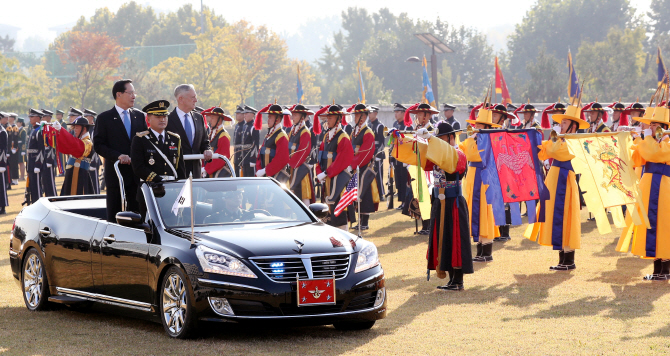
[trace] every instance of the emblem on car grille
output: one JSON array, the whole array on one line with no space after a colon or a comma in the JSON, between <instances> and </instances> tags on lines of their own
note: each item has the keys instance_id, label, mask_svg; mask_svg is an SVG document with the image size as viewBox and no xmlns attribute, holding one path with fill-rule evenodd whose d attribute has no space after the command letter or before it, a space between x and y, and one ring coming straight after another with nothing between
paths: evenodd
<instances>
[{"instance_id":1,"label":"emblem on car grille","mask_svg":"<svg viewBox=\"0 0 670 356\"><path fill-rule=\"evenodd\" d=\"M297 240L294 240L298 248L297 250L295 249L292 250L296 252L299 254L303 253L302 252L302 248L304 245L303 243Z\"/></svg>"},{"instance_id":2,"label":"emblem on car grille","mask_svg":"<svg viewBox=\"0 0 670 356\"><path fill-rule=\"evenodd\" d=\"M307 291L312 294L315 299L318 299L325 290L319 290L317 286L315 289L316 290Z\"/></svg>"}]
</instances>

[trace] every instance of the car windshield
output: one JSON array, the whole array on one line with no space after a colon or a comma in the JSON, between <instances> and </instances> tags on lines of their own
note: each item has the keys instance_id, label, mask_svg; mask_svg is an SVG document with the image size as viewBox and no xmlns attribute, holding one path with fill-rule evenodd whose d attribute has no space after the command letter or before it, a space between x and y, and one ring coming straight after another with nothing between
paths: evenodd
<instances>
[{"instance_id":1,"label":"car windshield","mask_svg":"<svg viewBox=\"0 0 670 356\"><path fill-rule=\"evenodd\" d=\"M273 181L265 179L241 179L213 180L193 181L193 209L194 226L199 226L277 222L309 222L313 221L306 211L292 196ZM177 207L178 199L182 198L181 190L188 181L164 183L165 195L157 194L154 188L154 193L164 225L168 228L191 227L191 208L185 198L184 207Z\"/></svg>"}]
</instances>

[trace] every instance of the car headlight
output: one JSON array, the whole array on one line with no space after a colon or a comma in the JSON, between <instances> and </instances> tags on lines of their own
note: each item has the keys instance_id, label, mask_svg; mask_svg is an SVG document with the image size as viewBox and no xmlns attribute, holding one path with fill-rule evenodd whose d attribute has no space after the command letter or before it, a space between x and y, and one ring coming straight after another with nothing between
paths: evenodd
<instances>
[{"instance_id":1,"label":"car headlight","mask_svg":"<svg viewBox=\"0 0 670 356\"><path fill-rule=\"evenodd\" d=\"M204 246L198 246L196 249L196 254L204 272L214 273L249 278L258 278L244 263L238 259L229 255Z\"/></svg>"},{"instance_id":2,"label":"car headlight","mask_svg":"<svg viewBox=\"0 0 670 356\"><path fill-rule=\"evenodd\" d=\"M374 244L369 244L363 248L359 251L355 271L357 273L364 271L379 265L379 261L378 254L377 250Z\"/></svg>"}]
</instances>

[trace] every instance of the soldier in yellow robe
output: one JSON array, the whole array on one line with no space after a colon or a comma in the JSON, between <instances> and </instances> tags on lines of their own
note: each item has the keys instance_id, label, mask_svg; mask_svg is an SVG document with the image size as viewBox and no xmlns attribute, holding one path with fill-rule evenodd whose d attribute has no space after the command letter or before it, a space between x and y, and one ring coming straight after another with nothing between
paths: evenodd
<instances>
[{"instance_id":1,"label":"soldier in yellow robe","mask_svg":"<svg viewBox=\"0 0 670 356\"><path fill-rule=\"evenodd\" d=\"M559 250L559 263L555 266L550 266L550 270L560 271L576 269L574 261L575 250L580 248L581 238L580 207L579 190L571 161L575 156L569 152L567 143L560 138L555 141L551 140L542 142L538 156L540 160L553 159L552 165L545 180L545 184L550 193L550 199L546 201L541 201L537 211L538 221L527 228L524 236L529 239L545 246L553 246L553 250ZM553 120L560 124L562 134L576 133L578 129L585 129L589 127L589 123L579 118L580 111L579 107L570 105L564 114L552 115Z\"/></svg>"}]
</instances>

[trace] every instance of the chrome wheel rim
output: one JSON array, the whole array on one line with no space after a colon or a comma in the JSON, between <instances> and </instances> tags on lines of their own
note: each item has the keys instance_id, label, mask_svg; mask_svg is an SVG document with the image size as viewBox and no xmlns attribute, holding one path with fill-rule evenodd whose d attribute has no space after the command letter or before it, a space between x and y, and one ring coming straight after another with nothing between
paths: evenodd
<instances>
[{"instance_id":1,"label":"chrome wheel rim","mask_svg":"<svg viewBox=\"0 0 670 356\"><path fill-rule=\"evenodd\" d=\"M23 281L24 287L24 295L26 302L30 308L36 308L39 304L41 300L43 285L43 273L41 261L37 256L33 254L28 259L27 263L25 264Z\"/></svg>"},{"instance_id":2,"label":"chrome wheel rim","mask_svg":"<svg viewBox=\"0 0 670 356\"><path fill-rule=\"evenodd\" d=\"M187 304L186 299L186 289L183 281L178 274L173 274L168 277L164 286L162 306L163 310L163 316L168 329L173 334L179 334L183 328L185 323L186 311Z\"/></svg>"}]
</instances>

